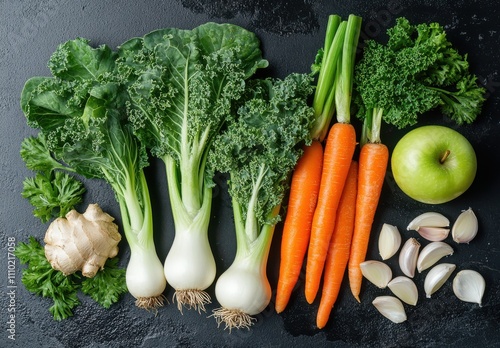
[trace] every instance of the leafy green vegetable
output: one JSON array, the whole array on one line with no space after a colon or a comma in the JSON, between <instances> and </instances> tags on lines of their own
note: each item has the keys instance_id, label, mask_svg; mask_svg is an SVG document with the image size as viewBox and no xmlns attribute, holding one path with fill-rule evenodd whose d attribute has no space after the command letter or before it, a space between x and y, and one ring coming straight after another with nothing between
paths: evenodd
<instances>
[{"instance_id":1,"label":"leafy green vegetable","mask_svg":"<svg viewBox=\"0 0 500 348\"><path fill-rule=\"evenodd\" d=\"M191 221L197 215L205 201L206 190L213 185L210 178L205 175L206 155L212 140L229 114L231 106L231 101L239 98L244 88L244 79L252 75L257 68L266 66L268 62L261 58L258 40L255 35L237 26L208 23L192 30L166 29L155 31L140 39L133 39L120 46L120 68L123 76L125 70L129 74L131 102L129 106L130 118L139 139L149 148L155 156L162 158L167 165L167 171L176 223L181 223L183 218ZM202 210L211 209L205 205Z\"/></svg>"},{"instance_id":2,"label":"leafy green vegetable","mask_svg":"<svg viewBox=\"0 0 500 348\"><path fill-rule=\"evenodd\" d=\"M484 100L485 89L477 84L477 77L470 73L467 55L461 56L448 40L443 27L437 23L412 25L405 17L397 18L396 25L388 30L389 41L385 45L372 40L366 40L362 58L355 67L355 86L358 96L355 100L359 108L358 117L364 120L365 136L368 141L379 141L379 124L382 120L397 127L402 128L416 124L418 116L436 107L444 114L460 125L473 122L481 111Z\"/></svg>"},{"instance_id":3,"label":"leafy green vegetable","mask_svg":"<svg viewBox=\"0 0 500 348\"><path fill-rule=\"evenodd\" d=\"M15 250L15 254L23 264L27 264L27 266L22 272L22 277L21 281L25 285L26 289L36 295L52 299L53 303L49 310L55 320L63 320L73 316L73 309L80 304L77 294L80 288L88 295L105 308L118 301L120 295L126 292L125 279L125 270L117 268L118 258L108 260L104 269L98 272L94 278L87 278L82 283L80 274L74 274L66 276L61 272L53 269L45 256L45 252L43 247L34 237L30 237L28 243L19 243Z\"/></svg>"},{"instance_id":4,"label":"leafy green vegetable","mask_svg":"<svg viewBox=\"0 0 500 348\"><path fill-rule=\"evenodd\" d=\"M148 188L143 169L148 163L146 150L134 135L131 126L128 122L125 104L128 99L127 90L114 73L117 54L105 45L95 48L90 47L88 40L80 38L62 43L51 57L48 65L54 77L33 77L27 81L21 95L21 106L29 125L40 130L43 138L31 148L38 149L33 156L37 156L41 168L53 167L59 170L61 163L70 170L86 177L103 179L108 182L113 189L120 208L124 232L132 252L131 260L145 260L141 257L133 257L137 253L148 254L150 264L143 264L134 268L140 271L142 266L143 274L151 274L152 263L156 264L156 269L161 268L161 263L157 257L153 239L152 212ZM155 292L162 292L165 286L164 276L160 274ZM35 169L34 161L28 160L28 164ZM131 277L135 281L143 278Z\"/></svg>"},{"instance_id":5,"label":"leafy green vegetable","mask_svg":"<svg viewBox=\"0 0 500 348\"><path fill-rule=\"evenodd\" d=\"M214 146L209 156L209 162L213 169L230 175L228 184L232 202L237 243L236 255L232 264L217 281L216 290L217 299L223 308L214 312L214 316L231 328L238 322L251 323L247 316L258 314L268 305L271 295L270 286L265 272L268 254L275 226L280 218L280 207L287 188L290 174L302 152L300 147L311 142L310 131L314 118L314 109L308 106L307 100L313 91L311 75L291 74L283 80L276 79L254 80L249 82L236 118L228 123L227 129L214 142Z\"/></svg>"},{"instance_id":6,"label":"leafy green vegetable","mask_svg":"<svg viewBox=\"0 0 500 348\"><path fill-rule=\"evenodd\" d=\"M279 218L274 209L280 204L288 186L288 177L301 153L298 144L310 141L309 131L314 118L312 109L307 105L307 97L312 94L313 89L310 77L302 74L291 74L283 80L274 79L254 80L249 82L243 104L239 107L237 119L230 122L228 127L214 143L214 150L209 158L212 166L221 173L230 173L229 192L240 207L239 215L245 220L247 219L255 225L252 230L255 234L262 226L276 223Z\"/></svg>"},{"instance_id":7,"label":"leafy green vegetable","mask_svg":"<svg viewBox=\"0 0 500 348\"><path fill-rule=\"evenodd\" d=\"M138 137L145 146L151 149L151 153L164 161L169 193L176 233L176 237L185 233L197 234L203 239L208 232L213 182L206 169L207 155L213 141L225 121L229 117L233 101L238 100L243 92L246 80L259 68L267 67L268 62L261 58L260 43L255 34L235 25L227 24L206 23L191 30L168 28L154 31L141 38L134 38L121 45L119 49L118 71L127 84L131 100L128 106L130 120ZM189 283L188 271L200 267L207 268L202 273L215 275L215 265L211 252L203 253L208 259L199 258L199 263L190 256L196 252L188 247L185 251L176 253L186 260L166 258L165 266L167 280L176 290L205 289L209 284ZM182 279L172 279L176 275L180 275ZM178 270L170 274L172 267Z\"/></svg>"},{"instance_id":8,"label":"leafy green vegetable","mask_svg":"<svg viewBox=\"0 0 500 348\"><path fill-rule=\"evenodd\" d=\"M28 169L39 172L49 172L57 169L71 172L75 172L75 170L57 161L49 149L43 132L39 132L37 136L31 136L24 139L21 144L20 154Z\"/></svg>"}]
</instances>

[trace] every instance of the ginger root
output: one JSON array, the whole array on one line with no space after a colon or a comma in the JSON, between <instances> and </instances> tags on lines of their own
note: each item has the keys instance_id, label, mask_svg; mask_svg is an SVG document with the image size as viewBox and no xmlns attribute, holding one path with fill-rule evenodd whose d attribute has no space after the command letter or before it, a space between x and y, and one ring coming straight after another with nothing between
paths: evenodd
<instances>
[{"instance_id":1,"label":"ginger root","mask_svg":"<svg viewBox=\"0 0 500 348\"><path fill-rule=\"evenodd\" d=\"M74 209L67 213L65 217L58 218L51 223L48 228L44 240L45 244L45 256L53 268L62 272L66 275L68 275L80 270L85 277L92 278L104 265L108 258L116 257L118 250L118 244L121 239L121 235L118 231L118 226L113 222L114 218L108 214L102 211L98 204L90 204L82 215Z\"/></svg>"}]
</instances>

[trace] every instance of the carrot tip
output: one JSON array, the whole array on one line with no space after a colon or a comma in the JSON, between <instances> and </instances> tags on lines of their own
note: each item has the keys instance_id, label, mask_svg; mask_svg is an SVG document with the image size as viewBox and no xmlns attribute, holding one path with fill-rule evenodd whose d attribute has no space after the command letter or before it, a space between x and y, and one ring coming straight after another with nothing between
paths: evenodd
<instances>
[{"instance_id":1,"label":"carrot tip","mask_svg":"<svg viewBox=\"0 0 500 348\"><path fill-rule=\"evenodd\" d=\"M314 296L310 294L306 293L305 296L306 300L308 303L309 304L313 304L313 303L315 299L315 294Z\"/></svg>"},{"instance_id":2,"label":"carrot tip","mask_svg":"<svg viewBox=\"0 0 500 348\"><path fill-rule=\"evenodd\" d=\"M328 318L321 317L321 316L318 312L318 317L316 321L316 325L318 329L323 329L326 325L328 321L329 317L329 315L328 314Z\"/></svg>"}]
</instances>

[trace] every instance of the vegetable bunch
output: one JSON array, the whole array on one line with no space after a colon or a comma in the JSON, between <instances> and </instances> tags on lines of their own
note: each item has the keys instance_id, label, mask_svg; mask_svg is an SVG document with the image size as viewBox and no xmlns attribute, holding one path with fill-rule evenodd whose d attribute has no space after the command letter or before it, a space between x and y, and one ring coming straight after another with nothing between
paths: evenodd
<instances>
[{"instance_id":1,"label":"vegetable bunch","mask_svg":"<svg viewBox=\"0 0 500 348\"><path fill-rule=\"evenodd\" d=\"M215 291L217 299L222 308L214 311L214 315L219 323L224 323L229 329L247 327L252 323L251 316L260 313L269 304L271 297L271 289L266 272L267 261L274 230L280 218L280 208L288 186L288 179L301 153L301 146L306 142L310 142L310 130L313 119L313 109L307 105L308 96L313 92L310 76L303 74L291 74L282 80L276 79L254 80L249 83L235 118L231 120L222 135L215 140L213 149L209 157L210 166L220 172L229 174L228 186L232 202L237 243L237 249L233 264L217 279Z\"/></svg>"},{"instance_id":2,"label":"vegetable bunch","mask_svg":"<svg viewBox=\"0 0 500 348\"><path fill-rule=\"evenodd\" d=\"M48 64L53 77L33 77L26 82L21 97L21 106L30 126L39 130L41 136L39 144L45 146L47 151L38 151L44 156L32 157L48 168L52 165L57 169L65 168L88 178L104 179L112 188L120 207L123 229L131 251L131 256L127 269L127 288L137 300L138 307L155 308L163 303L163 293L166 283L163 273L163 267L156 253L153 238L151 203L147 184L143 169L148 164L146 150L135 136L127 118L125 103L129 98L125 87L114 73L117 54L105 45L95 48L90 47L88 40L79 38L60 45L51 57Z\"/></svg>"},{"instance_id":3,"label":"vegetable bunch","mask_svg":"<svg viewBox=\"0 0 500 348\"><path fill-rule=\"evenodd\" d=\"M140 38L134 38L126 42L115 52L105 45L92 49L88 40L80 38L62 43L50 58L49 65L53 77L33 77L26 82L21 98L21 106L30 126L39 130L38 137L27 137L22 145L21 154L28 167L39 172L34 179L26 179L23 194L35 207L34 214L45 222L66 212L80 202L84 189L79 181L60 170L90 178L104 179L112 188L120 207L123 229L131 251L127 272L127 286L139 307L155 309L162 305L167 279L175 289L179 310L184 305L201 310L211 299L204 291L215 279L215 262L208 243L208 226L210 217L213 181L206 167L209 148L231 111L233 101L239 99L245 88L245 81L258 69L269 64L261 56L260 43L254 34L235 25L207 23L192 30L170 28L154 31ZM144 169L148 164L148 151L164 161L177 237L163 266L157 255L153 238L152 209Z\"/></svg>"},{"instance_id":4,"label":"vegetable bunch","mask_svg":"<svg viewBox=\"0 0 500 348\"><path fill-rule=\"evenodd\" d=\"M207 23L191 30L181 30L173 28L154 31L141 38L133 38L119 47L118 71L131 97L126 108L135 133L143 145L164 162L170 200L175 227L175 239L163 265L167 281L176 290L175 295L180 310L185 306L203 310L206 303L210 302L210 298L204 290L213 283L216 273L215 262L208 241L208 229L211 211L213 181L206 164L209 150L214 139L230 114L233 101L238 100L244 91L245 81L259 68L267 67L268 62L261 57L260 42L254 34L236 25Z\"/></svg>"}]
</instances>

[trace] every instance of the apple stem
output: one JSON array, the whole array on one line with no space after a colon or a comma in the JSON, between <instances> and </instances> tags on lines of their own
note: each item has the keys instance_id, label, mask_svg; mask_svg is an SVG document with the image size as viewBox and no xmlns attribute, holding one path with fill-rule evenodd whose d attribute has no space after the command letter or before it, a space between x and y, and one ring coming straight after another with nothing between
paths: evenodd
<instances>
[{"instance_id":1,"label":"apple stem","mask_svg":"<svg viewBox=\"0 0 500 348\"><path fill-rule=\"evenodd\" d=\"M450 150L446 150L443 154L441 158L440 159L440 163L443 164L446 160L447 158L450 154Z\"/></svg>"}]
</instances>

